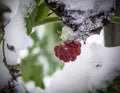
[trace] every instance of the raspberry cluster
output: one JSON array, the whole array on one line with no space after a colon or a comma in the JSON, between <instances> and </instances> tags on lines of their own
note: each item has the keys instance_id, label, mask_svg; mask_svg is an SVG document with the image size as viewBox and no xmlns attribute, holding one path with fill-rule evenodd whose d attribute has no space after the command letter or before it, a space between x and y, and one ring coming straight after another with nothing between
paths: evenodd
<instances>
[{"instance_id":1,"label":"raspberry cluster","mask_svg":"<svg viewBox=\"0 0 120 93\"><path fill-rule=\"evenodd\" d=\"M80 51L81 45L81 43L77 41L71 40L73 41L67 41L63 44L57 45L54 49L56 57L60 58L59 59L64 61L65 62L75 61L75 59L76 59L79 54L80 56L81 50Z\"/></svg>"}]
</instances>

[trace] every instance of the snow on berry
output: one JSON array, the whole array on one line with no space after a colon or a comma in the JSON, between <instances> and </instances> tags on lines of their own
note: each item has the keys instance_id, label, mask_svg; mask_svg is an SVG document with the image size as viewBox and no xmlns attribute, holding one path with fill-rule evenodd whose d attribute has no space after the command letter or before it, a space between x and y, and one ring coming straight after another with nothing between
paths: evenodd
<instances>
[{"instance_id":1,"label":"snow on berry","mask_svg":"<svg viewBox=\"0 0 120 93\"><path fill-rule=\"evenodd\" d=\"M79 54L80 56L81 50L80 51L81 45L81 43L77 41L71 40L73 41L67 41L63 44L62 44L55 46L54 50L55 52L56 57L57 57L61 60L63 60L65 62L75 61L75 59L76 59Z\"/></svg>"}]
</instances>

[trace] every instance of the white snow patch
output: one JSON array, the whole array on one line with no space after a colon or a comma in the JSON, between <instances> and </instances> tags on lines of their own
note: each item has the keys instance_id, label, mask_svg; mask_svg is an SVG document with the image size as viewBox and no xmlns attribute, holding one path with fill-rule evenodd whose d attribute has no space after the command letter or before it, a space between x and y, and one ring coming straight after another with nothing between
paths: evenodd
<instances>
[{"instance_id":1,"label":"white snow patch","mask_svg":"<svg viewBox=\"0 0 120 93\"><path fill-rule=\"evenodd\" d=\"M84 10L85 11L89 9L93 9L94 7L95 0L61 0L65 5L66 3L66 7L64 7L68 10L72 9L75 10Z\"/></svg>"},{"instance_id":2,"label":"white snow patch","mask_svg":"<svg viewBox=\"0 0 120 93\"><path fill-rule=\"evenodd\" d=\"M32 32L37 31L37 34L40 39L42 39L44 35L45 31L45 26L44 25L40 25L40 26L33 27Z\"/></svg>"},{"instance_id":3,"label":"white snow patch","mask_svg":"<svg viewBox=\"0 0 120 93\"><path fill-rule=\"evenodd\" d=\"M25 50L20 50L19 53L19 58L21 59L25 58L28 54L29 53L27 49L23 49Z\"/></svg>"},{"instance_id":4,"label":"white snow patch","mask_svg":"<svg viewBox=\"0 0 120 93\"><path fill-rule=\"evenodd\" d=\"M103 46L104 46L104 29L103 31L102 29L100 34L91 35L91 36L87 38L86 43L87 43L90 44L88 43L92 44L94 42Z\"/></svg>"},{"instance_id":5,"label":"white snow patch","mask_svg":"<svg viewBox=\"0 0 120 93\"><path fill-rule=\"evenodd\" d=\"M27 90L30 91L34 88L35 88L35 85L34 81L30 81L24 84ZM33 91L33 93L34 93L34 92Z\"/></svg>"},{"instance_id":6,"label":"white snow patch","mask_svg":"<svg viewBox=\"0 0 120 93\"><path fill-rule=\"evenodd\" d=\"M18 1L13 0L9 1L10 0L5 0L6 5L8 5L13 12L14 13L14 17L12 14L12 18L13 17L9 23L5 28L5 34L4 38L6 43L10 46L13 46L15 48L15 52L11 51L6 48L6 58L8 62L8 65L10 62L11 66L15 61L16 59L16 63L17 63L17 59L19 51L28 48L28 46L34 45L33 44L33 43L31 39L27 34L27 31L25 25L26 25L24 19L24 18L29 11L30 14L33 8L33 4L34 5L36 4L32 1L34 0L16 0ZM17 2L17 5L14 7L15 6L11 6L15 4L10 5L13 1ZM14 8L19 8L15 10ZM15 60L13 60L14 58ZM7 2L8 1L10 2Z\"/></svg>"},{"instance_id":7,"label":"white snow patch","mask_svg":"<svg viewBox=\"0 0 120 93\"><path fill-rule=\"evenodd\" d=\"M22 84L18 82L15 81L15 87L16 93L26 93L24 88Z\"/></svg>"},{"instance_id":8,"label":"white snow patch","mask_svg":"<svg viewBox=\"0 0 120 93\"><path fill-rule=\"evenodd\" d=\"M116 47L106 48L108 47L102 47L97 45L97 53L100 55L99 58L102 58L102 67L100 69L91 71L90 73L89 88L94 91L96 89L106 88L104 87L107 86L106 81L109 82L111 82L115 77L116 76L120 75L119 70L120 72L119 64L120 66L120 46Z\"/></svg>"},{"instance_id":9,"label":"white snow patch","mask_svg":"<svg viewBox=\"0 0 120 93\"><path fill-rule=\"evenodd\" d=\"M51 76L45 76L43 82L44 80L45 88L48 88L50 84L51 80Z\"/></svg>"},{"instance_id":10,"label":"white snow patch","mask_svg":"<svg viewBox=\"0 0 120 93\"><path fill-rule=\"evenodd\" d=\"M5 39L8 44L14 46L15 48L15 50L19 50L27 48L29 39L26 33L26 30L24 20L21 14L19 14L14 17L14 18L5 28L6 33L5 34Z\"/></svg>"},{"instance_id":11,"label":"white snow patch","mask_svg":"<svg viewBox=\"0 0 120 93\"><path fill-rule=\"evenodd\" d=\"M38 65L42 65L43 66L43 70L44 74L43 72L44 76L47 72L48 74L49 68L50 70L49 65L47 60L44 56L40 56L38 59L37 63L35 64Z\"/></svg>"},{"instance_id":12,"label":"white snow patch","mask_svg":"<svg viewBox=\"0 0 120 93\"><path fill-rule=\"evenodd\" d=\"M106 11L110 10L111 7L113 7L116 0L47 0L50 2L54 2L63 3L65 6L66 10L80 10L85 11L90 10L96 8L98 8L100 10L108 10Z\"/></svg>"}]
</instances>

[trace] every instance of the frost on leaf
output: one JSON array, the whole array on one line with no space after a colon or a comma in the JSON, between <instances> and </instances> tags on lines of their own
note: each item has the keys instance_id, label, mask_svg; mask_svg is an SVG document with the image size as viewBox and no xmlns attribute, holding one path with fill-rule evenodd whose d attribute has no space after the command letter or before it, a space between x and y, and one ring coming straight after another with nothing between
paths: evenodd
<instances>
[{"instance_id":1,"label":"frost on leaf","mask_svg":"<svg viewBox=\"0 0 120 93\"><path fill-rule=\"evenodd\" d=\"M92 34L95 33L93 34L99 33L99 32L103 27L104 26L109 23L111 19L112 13L115 7L114 5L115 5L116 0L45 0L48 5L52 11L54 11L62 20L66 25L72 28L74 32L78 32L75 34L79 34L79 36L78 38L85 40L86 40L87 37L92 33Z\"/></svg>"}]
</instances>

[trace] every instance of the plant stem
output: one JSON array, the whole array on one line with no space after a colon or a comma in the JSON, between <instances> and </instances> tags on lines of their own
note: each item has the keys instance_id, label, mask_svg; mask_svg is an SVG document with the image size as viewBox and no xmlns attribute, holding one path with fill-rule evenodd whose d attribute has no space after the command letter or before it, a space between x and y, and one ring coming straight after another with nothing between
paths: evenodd
<instances>
[{"instance_id":1,"label":"plant stem","mask_svg":"<svg viewBox=\"0 0 120 93\"><path fill-rule=\"evenodd\" d=\"M5 40L3 39L2 47L3 57L3 62L8 69L7 61L5 55Z\"/></svg>"}]
</instances>

